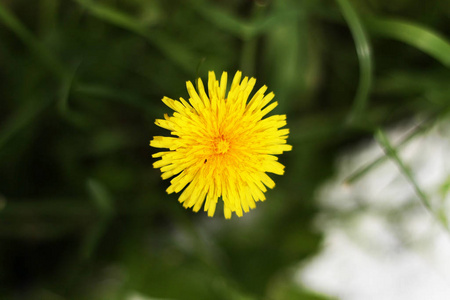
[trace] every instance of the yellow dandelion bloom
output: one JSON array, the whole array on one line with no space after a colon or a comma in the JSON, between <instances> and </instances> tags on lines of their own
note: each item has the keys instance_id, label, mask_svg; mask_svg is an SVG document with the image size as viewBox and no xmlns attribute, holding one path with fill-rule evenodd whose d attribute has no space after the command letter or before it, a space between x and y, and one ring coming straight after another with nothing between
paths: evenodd
<instances>
[{"instance_id":1,"label":"yellow dandelion bloom","mask_svg":"<svg viewBox=\"0 0 450 300\"><path fill-rule=\"evenodd\" d=\"M263 86L247 101L256 82L255 78L242 77L240 70L235 75L227 94L227 73L223 72L219 83L214 72L209 72L208 95L200 78L198 81L198 93L190 81L187 82L187 90L190 97L188 102L182 98L178 101L165 97L161 100L174 111L172 116L164 115L164 119L156 119L156 125L171 131L172 137L155 136L150 142L150 146L158 148L166 148L170 150L157 153L152 156L160 159L152 165L161 169L163 180L175 176L170 182L167 193L181 193L179 200L185 208L192 207L196 213L203 206L211 218L214 214L219 196L224 201L224 217L229 219L234 211L238 217L256 206L255 202L265 200L266 187L273 188L276 183L265 173L269 172L280 175L284 174L284 166L278 162L276 155L292 149L286 142L290 129L281 129L286 123L286 115L275 115L262 119L277 106L277 102L269 104L274 97L273 91L265 95L267 87Z\"/></svg>"}]
</instances>

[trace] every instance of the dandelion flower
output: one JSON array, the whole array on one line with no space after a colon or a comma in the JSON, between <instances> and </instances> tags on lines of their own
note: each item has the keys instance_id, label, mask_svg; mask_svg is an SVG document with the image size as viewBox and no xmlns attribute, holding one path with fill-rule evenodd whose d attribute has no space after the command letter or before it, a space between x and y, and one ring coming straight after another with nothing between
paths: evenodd
<instances>
[{"instance_id":1,"label":"dandelion flower","mask_svg":"<svg viewBox=\"0 0 450 300\"><path fill-rule=\"evenodd\" d=\"M246 212L256 207L255 202L265 200L266 187L273 188L276 183L265 173L269 172L280 175L284 174L284 166L278 162L276 155L292 149L286 142L290 129L281 129L286 123L286 115L275 115L263 118L277 106L277 102L269 104L274 97L273 91L265 95L267 86L261 87L248 102L249 96L256 82L256 78L243 77L239 70L235 75L227 94L227 73L223 72L219 83L214 72L209 72L208 95L200 78L198 82L198 92L190 81L186 82L189 95L189 102L182 98L178 101L165 97L161 100L174 111L172 116L164 115L164 119L157 119L155 124L170 131L174 137L156 136L150 142L150 147L165 148L169 150L154 154L153 158L161 158L152 165L156 168L161 168L162 178L167 179L174 176L167 190L169 194L182 192L178 200L186 208L192 208L196 213L204 204L204 209L211 218L214 214L219 197L223 200L225 218L230 219L233 212L240 217Z\"/></svg>"}]
</instances>

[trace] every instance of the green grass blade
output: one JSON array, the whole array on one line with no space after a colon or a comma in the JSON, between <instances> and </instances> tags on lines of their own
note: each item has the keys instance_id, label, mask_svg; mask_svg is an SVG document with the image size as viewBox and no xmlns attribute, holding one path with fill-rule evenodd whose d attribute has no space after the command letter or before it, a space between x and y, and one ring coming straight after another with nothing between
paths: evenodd
<instances>
[{"instance_id":1,"label":"green grass blade","mask_svg":"<svg viewBox=\"0 0 450 300\"><path fill-rule=\"evenodd\" d=\"M307 95L308 84L308 79L316 62L313 53L317 53L311 37L315 35L308 30L309 25L307 16L305 12L306 8L302 1L290 0L288 1L275 1L267 11L277 20L264 34L264 50L258 49L258 53L262 53L261 62L264 67L262 68L267 75L267 81L270 82L270 88L275 94L279 104L279 111L286 111L290 107L306 107L310 99Z\"/></svg>"},{"instance_id":2,"label":"green grass blade","mask_svg":"<svg viewBox=\"0 0 450 300\"><path fill-rule=\"evenodd\" d=\"M9 11L4 5L0 3L0 23L2 23L18 36L20 40L33 51L43 64L47 66L54 74L61 78L64 78L66 74L66 71L63 65L56 59L54 55L49 52L35 37L14 15L14 14Z\"/></svg>"},{"instance_id":3,"label":"green grass blade","mask_svg":"<svg viewBox=\"0 0 450 300\"><path fill-rule=\"evenodd\" d=\"M71 74L64 79L61 89L59 100L57 104L59 110L62 115L69 113L69 101L70 93L74 84L75 78L80 65L81 65L81 62L77 64L77 65L71 73Z\"/></svg>"},{"instance_id":4,"label":"green grass blade","mask_svg":"<svg viewBox=\"0 0 450 300\"><path fill-rule=\"evenodd\" d=\"M88 191L91 197L101 216L108 217L113 213L113 202L110 194L106 188L98 181L90 178L87 182Z\"/></svg>"},{"instance_id":5,"label":"green grass blade","mask_svg":"<svg viewBox=\"0 0 450 300\"><path fill-rule=\"evenodd\" d=\"M371 44L360 19L357 13L348 0L337 0L343 15L351 31L355 44L360 67L360 74L358 87L349 120L351 124L360 122L363 118L363 115L368 101L370 90L372 85L373 69Z\"/></svg>"},{"instance_id":6,"label":"green grass blade","mask_svg":"<svg viewBox=\"0 0 450 300\"><path fill-rule=\"evenodd\" d=\"M121 103L146 111L152 115L156 114L155 113L155 107L153 103L144 98L128 92L121 90L112 88L108 86L101 85L93 83L78 83L72 90L77 94L85 95L98 98Z\"/></svg>"},{"instance_id":7,"label":"green grass blade","mask_svg":"<svg viewBox=\"0 0 450 300\"><path fill-rule=\"evenodd\" d=\"M208 1L203 1L194 5L194 9L213 25L231 34L244 40L252 38L266 30L270 29L281 21L285 21L290 18L291 19L296 18L300 14L296 11L291 9L288 14L270 14L262 18L254 18L249 21L241 19L230 13L223 10L215 5L208 3ZM262 5L255 2L254 7L257 10L265 9L265 5Z\"/></svg>"},{"instance_id":8,"label":"green grass blade","mask_svg":"<svg viewBox=\"0 0 450 300\"><path fill-rule=\"evenodd\" d=\"M386 160L389 156L384 155L379 157L373 161L369 164L359 169L348 177L345 181L346 184L352 184L361 178L371 170ZM422 124L418 126L409 134L399 142L396 148L399 148L405 145L414 138L423 133L427 130L434 124L433 120L428 120L427 124Z\"/></svg>"},{"instance_id":9,"label":"green grass blade","mask_svg":"<svg viewBox=\"0 0 450 300\"><path fill-rule=\"evenodd\" d=\"M222 9L217 8L213 5L209 4L206 2L200 4L195 6L195 9L206 19L216 26L228 32L229 33L241 38L248 38L254 36L255 32L255 28L246 22L237 18L231 14L228 13Z\"/></svg>"},{"instance_id":10,"label":"green grass blade","mask_svg":"<svg viewBox=\"0 0 450 300\"><path fill-rule=\"evenodd\" d=\"M382 147L387 155L396 163L402 173L411 184L422 203L429 211L444 227L444 228L448 228L446 223L445 223L440 215L434 211L429 200L427 195L423 191L415 179L409 167L405 165L401 158L399 156L396 149L392 146L383 130L379 129L375 132L375 137L377 141Z\"/></svg>"},{"instance_id":11,"label":"green grass blade","mask_svg":"<svg viewBox=\"0 0 450 300\"><path fill-rule=\"evenodd\" d=\"M245 74L253 75L255 72L256 59L257 55L258 43L256 36L251 36L245 39L244 39L242 47L241 55L240 70ZM251 22L255 22L260 19L264 17L263 14L265 10L266 6L259 5L254 3L251 16Z\"/></svg>"},{"instance_id":12,"label":"green grass blade","mask_svg":"<svg viewBox=\"0 0 450 300\"><path fill-rule=\"evenodd\" d=\"M56 29L58 25L58 9L61 4L59 0L41 0L39 10L39 33L41 37Z\"/></svg>"},{"instance_id":13,"label":"green grass blade","mask_svg":"<svg viewBox=\"0 0 450 300\"><path fill-rule=\"evenodd\" d=\"M120 11L113 8L100 3L89 0L75 0L85 8L93 15L103 20L116 25L117 26L131 31L137 33L141 35L145 35L145 29L141 24L131 17L125 14Z\"/></svg>"},{"instance_id":14,"label":"green grass blade","mask_svg":"<svg viewBox=\"0 0 450 300\"><path fill-rule=\"evenodd\" d=\"M155 31L150 34L145 27L139 21L128 15L109 6L88 0L74 0L86 9L94 16L106 22L133 32L138 35L143 37L155 47L159 49L165 56L186 72L190 74L195 74L196 67L201 58L197 56L186 47L175 39L162 34Z\"/></svg>"},{"instance_id":15,"label":"green grass blade","mask_svg":"<svg viewBox=\"0 0 450 300\"><path fill-rule=\"evenodd\" d=\"M437 123L435 121L440 119L447 115L450 110L450 106L448 104L444 104L436 107L434 111L433 111L419 124L412 129L395 147L398 149L402 147L408 143L416 137L424 133ZM386 160L388 157L384 155L377 158L373 161L367 165L357 170L345 179L344 184L353 184L375 167Z\"/></svg>"},{"instance_id":16,"label":"green grass blade","mask_svg":"<svg viewBox=\"0 0 450 300\"><path fill-rule=\"evenodd\" d=\"M53 100L49 98L44 101L30 101L24 104L12 115L4 122L0 123L1 126L0 131L0 151L5 147L8 141L14 136L19 133L22 129L30 124L37 118L39 114L43 112L53 101Z\"/></svg>"},{"instance_id":17,"label":"green grass blade","mask_svg":"<svg viewBox=\"0 0 450 300\"><path fill-rule=\"evenodd\" d=\"M145 37L154 46L160 50L163 54L182 70L189 74L195 74L198 64L202 61L202 57L196 54L190 50L183 44L179 42L176 38L168 36L167 34L162 34L159 32L154 32L151 34L146 34Z\"/></svg>"},{"instance_id":18,"label":"green grass blade","mask_svg":"<svg viewBox=\"0 0 450 300\"><path fill-rule=\"evenodd\" d=\"M99 218L89 233L86 237L83 245L81 254L83 259L89 259L92 255L97 247L108 226L114 211L113 202L110 194L108 190L98 181L90 178L87 182L87 188L93 202L96 207L99 214Z\"/></svg>"},{"instance_id":19,"label":"green grass blade","mask_svg":"<svg viewBox=\"0 0 450 300\"><path fill-rule=\"evenodd\" d=\"M394 19L370 18L366 18L365 23L370 31L384 37L390 38L404 42L428 54L446 66L450 68L450 41L436 32L421 25L411 22Z\"/></svg>"}]
</instances>

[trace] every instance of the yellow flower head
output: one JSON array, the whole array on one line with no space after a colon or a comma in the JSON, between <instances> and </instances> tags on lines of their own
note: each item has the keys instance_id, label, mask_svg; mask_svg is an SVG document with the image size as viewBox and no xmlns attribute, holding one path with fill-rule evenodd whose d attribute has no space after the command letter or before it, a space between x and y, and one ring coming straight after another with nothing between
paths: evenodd
<instances>
[{"instance_id":1,"label":"yellow flower head","mask_svg":"<svg viewBox=\"0 0 450 300\"><path fill-rule=\"evenodd\" d=\"M223 72L220 82L216 80L215 73L210 71L208 83L208 94L206 94L202 81L198 78L198 93L190 81L187 82L187 89L190 97L188 102L182 98L178 101L165 97L161 100L174 111L173 116L164 115L164 119L157 119L155 123L160 127L170 130L173 137L155 136L150 142L150 146L158 148L168 148L169 150L152 155L161 158L152 165L156 168L161 168L162 178L166 179L175 176L167 190L168 194L183 191L178 200L187 208L191 206L196 213L204 205L204 209L211 218L214 214L218 198L221 197L224 203L224 215L229 220L233 211L239 217L255 207L255 201L265 201L266 186L272 189L276 184L265 172L283 175L284 167L275 155L291 150L292 146L285 144L290 129L279 129L286 125L286 115L275 115L262 119L277 106L277 102L267 105L275 97L272 92L264 96L267 86L261 87L249 101L247 101L256 81L255 78L246 77L241 81L242 72L238 71L234 77L229 91L227 94L227 73Z\"/></svg>"}]
</instances>

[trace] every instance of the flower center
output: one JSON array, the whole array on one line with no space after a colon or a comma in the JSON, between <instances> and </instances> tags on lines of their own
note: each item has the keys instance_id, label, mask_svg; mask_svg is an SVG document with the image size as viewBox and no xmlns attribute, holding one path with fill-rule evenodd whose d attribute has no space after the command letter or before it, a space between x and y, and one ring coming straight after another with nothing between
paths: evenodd
<instances>
[{"instance_id":1,"label":"flower center","mask_svg":"<svg viewBox=\"0 0 450 300\"><path fill-rule=\"evenodd\" d=\"M229 149L229 142L225 139L222 137L218 138L214 141L214 149L216 154L222 154L226 153Z\"/></svg>"}]
</instances>

